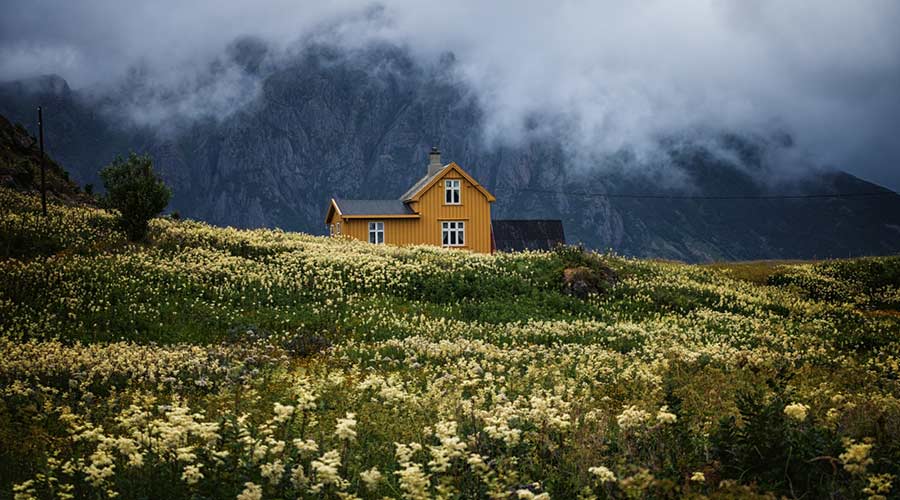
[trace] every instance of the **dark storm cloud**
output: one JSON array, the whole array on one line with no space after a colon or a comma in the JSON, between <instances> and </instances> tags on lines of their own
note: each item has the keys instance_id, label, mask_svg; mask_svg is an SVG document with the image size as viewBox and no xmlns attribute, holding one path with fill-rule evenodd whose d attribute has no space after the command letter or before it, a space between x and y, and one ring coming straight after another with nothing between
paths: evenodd
<instances>
[{"instance_id":1,"label":"dark storm cloud","mask_svg":"<svg viewBox=\"0 0 900 500\"><path fill-rule=\"evenodd\" d=\"M202 111L227 112L254 97L259 83L226 54L237 37L252 35L266 42L265 64L275 64L311 37L327 36L329 41L354 48L381 40L406 46L422 61L434 61L444 51L456 54L459 76L472 87L487 112L487 140L516 141L524 136L530 116L553 116L551 123L565 123L572 151L606 152L628 146L651 155L657 136L695 129L788 130L816 163L831 165L900 189L900 1L880 0L812 2L796 0L599 1L577 2L385 1L377 7L365 1L310 2L267 0L250 3L209 2L29 1L8 1L0 25L0 79L11 79L58 72L77 88L115 87L137 71L147 83L132 101L135 119L149 124L175 114L189 117Z\"/></svg>"}]
</instances>

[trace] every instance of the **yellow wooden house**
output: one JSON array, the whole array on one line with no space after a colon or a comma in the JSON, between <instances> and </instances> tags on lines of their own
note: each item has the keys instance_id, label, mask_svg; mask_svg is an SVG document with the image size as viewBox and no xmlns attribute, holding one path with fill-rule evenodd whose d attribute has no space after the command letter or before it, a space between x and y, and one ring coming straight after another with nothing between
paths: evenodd
<instances>
[{"instance_id":1,"label":"yellow wooden house","mask_svg":"<svg viewBox=\"0 0 900 500\"><path fill-rule=\"evenodd\" d=\"M442 164L439 150L432 148L426 175L417 182L397 200L364 200L332 199L326 217L326 222L330 234L347 236L374 244L413 245L422 244L464 249L485 253L492 252L491 204L496 198L456 163Z\"/></svg>"}]
</instances>

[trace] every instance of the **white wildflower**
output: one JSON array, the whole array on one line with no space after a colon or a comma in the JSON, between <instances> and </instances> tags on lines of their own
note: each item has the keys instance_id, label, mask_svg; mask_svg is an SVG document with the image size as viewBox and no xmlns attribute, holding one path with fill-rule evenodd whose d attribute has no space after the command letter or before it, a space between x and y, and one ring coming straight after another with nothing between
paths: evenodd
<instances>
[{"instance_id":1,"label":"white wildflower","mask_svg":"<svg viewBox=\"0 0 900 500\"><path fill-rule=\"evenodd\" d=\"M14 500L33 500L37 499L36 492L34 488L34 480L29 480L22 483L16 484L13 485Z\"/></svg>"},{"instance_id":2,"label":"white wildflower","mask_svg":"<svg viewBox=\"0 0 900 500\"><path fill-rule=\"evenodd\" d=\"M869 500L887 500L887 495L891 492L893 480L897 478L891 474L880 474L868 476L868 485L862 491L867 495Z\"/></svg>"},{"instance_id":3,"label":"white wildflower","mask_svg":"<svg viewBox=\"0 0 900 500\"><path fill-rule=\"evenodd\" d=\"M394 472L399 478L400 486L404 493L405 498L416 500L425 500L430 498L428 491L430 482L428 476L423 473L419 464L411 463L406 463L402 469Z\"/></svg>"},{"instance_id":4,"label":"white wildflower","mask_svg":"<svg viewBox=\"0 0 900 500\"><path fill-rule=\"evenodd\" d=\"M536 494L529 490L524 488L516 490L516 496L518 499L531 500L549 500L550 498L549 494L545 493Z\"/></svg>"},{"instance_id":5,"label":"white wildflower","mask_svg":"<svg viewBox=\"0 0 900 500\"><path fill-rule=\"evenodd\" d=\"M203 465L204 464L189 464L184 467L181 477L187 484L192 485L196 484L200 480L204 478L204 476L200 471Z\"/></svg>"},{"instance_id":6,"label":"white wildflower","mask_svg":"<svg viewBox=\"0 0 900 500\"><path fill-rule=\"evenodd\" d=\"M629 405L623 409L622 413L617 416L617 423L622 430L638 429L642 427L646 421L650 419L650 413L640 409L633 405Z\"/></svg>"},{"instance_id":7,"label":"white wildflower","mask_svg":"<svg viewBox=\"0 0 900 500\"><path fill-rule=\"evenodd\" d=\"M308 483L308 479L301 465L296 465L291 471L291 482L294 487L298 489L305 487Z\"/></svg>"},{"instance_id":8,"label":"white wildflower","mask_svg":"<svg viewBox=\"0 0 900 500\"><path fill-rule=\"evenodd\" d=\"M100 487L106 480L114 474L115 465L111 455L104 450L99 449L90 456L91 463L83 470L88 477L88 481L95 487Z\"/></svg>"},{"instance_id":9,"label":"white wildflower","mask_svg":"<svg viewBox=\"0 0 900 500\"><path fill-rule=\"evenodd\" d=\"M616 476L611 470L604 466L599 466L595 467L590 467L588 471L599 479L601 483L614 482L616 481Z\"/></svg>"},{"instance_id":10,"label":"white wildflower","mask_svg":"<svg viewBox=\"0 0 900 500\"><path fill-rule=\"evenodd\" d=\"M871 443L858 443L854 440L845 440L844 444L846 448L845 452L838 456L844 465L844 469L853 474L861 474L865 473L867 466L872 464L873 460L868 456L873 446Z\"/></svg>"},{"instance_id":11,"label":"white wildflower","mask_svg":"<svg viewBox=\"0 0 900 500\"><path fill-rule=\"evenodd\" d=\"M785 407L784 414L790 418L799 422L804 421L807 417L809 409L807 405L800 403L791 403Z\"/></svg>"},{"instance_id":12,"label":"white wildflower","mask_svg":"<svg viewBox=\"0 0 900 500\"><path fill-rule=\"evenodd\" d=\"M315 476L316 483L311 489L315 492L319 492L324 487L328 485L334 485L341 489L345 487L346 481L341 478L338 468L341 462L341 458L338 450L330 450L321 456L319 459L312 461L311 466Z\"/></svg>"},{"instance_id":13,"label":"white wildflower","mask_svg":"<svg viewBox=\"0 0 900 500\"><path fill-rule=\"evenodd\" d=\"M261 464L260 467L260 473L262 477L269 480L270 484L275 485L279 484L284 473L285 467L280 459L277 459L271 463Z\"/></svg>"},{"instance_id":14,"label":"white wildflower","mask_svg":"<svg viewBox=\"0 0 900 500\"><path fill-rule=\"evenodd\" d=\"M368 490L373 491L377 488L382 479L382 475L379 470L375 467L374 467L366 471L360 472L360 477L362 481Z\"/></svg>"},{"instance_id":15,"label":"white wildflower","mask_svg":"<svg viewBox=\"0 0 900 500\"><path fill-rule=\"evenodd\" d=\"M338 418L334 435L342 440L354 441L357 435L355 428L356 424L355 413L347 413L345 418Z\"/></svg>"},{"instance_id":16,"label":"white wildflower","mask_svg":"<svg viewBox=\"0 0 900 500\"><path fill-rule=\"evenodd\" d=\"M452 460L462 456L466 449L466 443L462 442L456 434L457 430L457 425L455 421L440 421L435 426L435 434L440 440L440 446L430 446L429 448L433 458L428 464L432 471L437 472L445 472L450 466Z\"/></svg>"},{"instance_id":17,"label":"white wildflower","mask_svg":"<svg viewBox=\"0 0 900 500\"><path fill-rule=\"evenodd\" d=\"M176 449L176 459L181 462L190 463L194 462L197 458L193 446L188 446Z\"/></svg>"},{"instance_id":18,"label":"white wildflower","mask_svg":"<svg viewBox=\"0 0 900 500\"><path fill-rule=\"evenodd\" d=\"M282 423L290 419L295 411L295 407L290 405L283 405L275 401L274 406L274 410L275 416L272 420L277 423Z\"/></svg>"},{"instance_id":19,"label":"white wildflower","mask_svg":"<svg viewBox=\"0 0 900 500\"><path fill-rule=\"evenodd\" d=\"M656 419L658 423L665 424L674 424L677 420L677 416L673 413L669 412L668 406L664 405L658 411L656 415Z\"/></svg>"},{"instance_id":20,"label":"white wildflower","mask_svg":"<svg viewBox=\"0 0 900 500\"><path fill-rule=\"evenodd\" d=\"M245 488L236 498L236 500L261 500L262 496L262 488L258 485L251 482L245 483Z\"/></svg>"},{"instance_id":21,"label":"white wildflower","mask_svg":"<svg viewBox=\"0 0 900 500\"><path fill-rule=\"evenodd\" d=\"M319 449L317 443L313 440L309 439L305 440L299 439L294 439L293 442L294 447L302 454L318 453Z\"/></svg>"}]
</instances>

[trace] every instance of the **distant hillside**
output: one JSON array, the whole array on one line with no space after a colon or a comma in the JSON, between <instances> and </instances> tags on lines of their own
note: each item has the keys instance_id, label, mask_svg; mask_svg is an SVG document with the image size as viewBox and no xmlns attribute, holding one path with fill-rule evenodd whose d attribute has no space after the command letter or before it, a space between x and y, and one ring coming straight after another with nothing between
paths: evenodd
<instances>
[{"instance_id":1,"label":"distant hillside","mask_svg":"<svg viewBox=\"0 0 900 500\"><path fill-rule=\"evenodd\" d=\"M41 184L40 152L38 142L25 128L18 124L14 125L0 114L0 186L23 192L39 193ZM74 181L70 179L68 172L48 156L46 160L46 186L49 197L70 202L90 202L91 198L82 192Z\"/></svg>"},{"instance_id":2,"label":"distant hillside","mask_svg":"<svg viewBox=\"0 0 900 500\"><path fill-rule=\"evenodd\" d=\"M71 89L58 75L0 85L0 112L31 125L34 107L43 104L47 114L48 150L65 164L80 183L98 183L97 171L115 156L133 150L152 154L158 169L175 191L170 207L186 216L215 224L242 227L276 227L323 235L325 211L329 198L389 198L398 196L424 173L429 147L439 144L446 159L457 161L498 197L492 213L498 219L526 218L563 220L567 240L626 255L695 261L816 258L890 254L900 251L900 196L842 171L810 171L786 166L783 170L805 172L791 176L764 161L771 153L793 152L791 138L775 130L769 138L707 131L707 137L673 137L660 146L660 156L649 166L628 152L609 157L574 160L566 147L565 130L543 133L517 146L492 146L485 143L484 112L469 90L453 77L452 57L440 68L421 68L401 49L384 46L351 55L328 47L312 47L290 61L261 75L260 96L223 119L167 120L160 127L129 126L127 113L147 90L139 80L131 80L100 96ZM833 198L765 198L780 195L884 192L884 196ZM764 197L749 199L681 199L682 195ZM677 198L605 197L597 194L660 194ZM247 65L247 71L262 71L255 65Z\"/></svg>"}]
</instances>

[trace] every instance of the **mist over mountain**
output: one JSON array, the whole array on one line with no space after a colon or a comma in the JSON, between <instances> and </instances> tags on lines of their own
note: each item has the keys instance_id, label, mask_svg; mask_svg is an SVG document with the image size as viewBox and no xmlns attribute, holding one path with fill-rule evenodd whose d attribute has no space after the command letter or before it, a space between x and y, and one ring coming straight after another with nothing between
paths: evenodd
<instances>
[{"instance_id":1,"label":"mist over mountain","mask_svg":"<svg viewBox=\"0 0 900 500\"><path fill-rule=\"evenodd\" d=\"M843 172L816 167L795 145L792 137L775 125L766 134L695 128L658 136L655 147L641 150L625 147L611 153L575 148L568 135L573 125L562 118L533 113L516 142L491 141L483 100L458 75L458 60L446 53L427 66L400 47L385 43L355 50L315 43L290 58L270 63L265 42L245 37L232 43L221 62L209 65L189 86L161 91L135 72L112 91L74 90L59 76L45 76L0 84L0 113L34 130L33 111L38 104L44 105L49 152L80 182L99 184L97 172L115 156L132 150L149 153L175 192L170 208L211 223L245 227L272 226L321 234L329 198L395 198L424 173L429 147L439 144L446 160L461 164L497 196L495 218L562 218L569 241L626 254L698 261L721 259L800 258L892 253L900 250L900 197L894 195L839 198L765 198L782 194L871 193L886 190ZM164 110L146 120L134 119L135 109L164 106L214 108L218 104L231 110L181 118ZM221 86L218 77L248 83L238 94L212 95ZM722 196L756 197L749 199L714 199Z\"/></svg>"}]
</instances>

